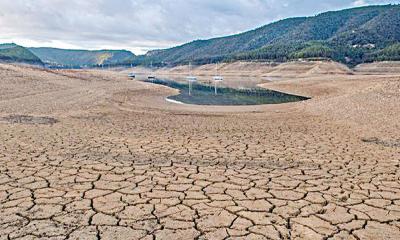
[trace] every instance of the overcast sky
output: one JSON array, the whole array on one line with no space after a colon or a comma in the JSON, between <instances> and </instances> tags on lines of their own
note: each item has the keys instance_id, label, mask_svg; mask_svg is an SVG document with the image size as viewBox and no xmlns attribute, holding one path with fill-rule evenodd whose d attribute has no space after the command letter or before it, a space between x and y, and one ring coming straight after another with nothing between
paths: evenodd
<instances>
[{"instance_id":1,"label":"overcast sky","mask_svg":"<svg viewBox=\"0 0 400 240\"><path fill-rule=\"evenodd\" d=\"M311 16L321 12L371 4L378 4L399 3L400 1L371 0L230 0L0 0L0 42L13 42L26 46L44 46L80 49L127 49L139 54L151 49L166 48L187 42L196 39L203 39L237 33L255 28L283 18L298 16Z\"/></svg>"}]
</instances>

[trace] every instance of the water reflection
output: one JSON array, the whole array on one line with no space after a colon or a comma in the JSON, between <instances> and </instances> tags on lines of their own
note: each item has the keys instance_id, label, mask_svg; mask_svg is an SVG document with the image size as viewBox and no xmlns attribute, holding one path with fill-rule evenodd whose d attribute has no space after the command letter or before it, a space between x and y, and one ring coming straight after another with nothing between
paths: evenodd
<instances>
[{"instance_id":1,"label":"water reflection","mask_svg":"<svg viewBox=\"0 0 400 240\"><path fill-rule=\"evenodd\" d=\"M168 97L168 99L188 104L205 105L219 105L223 106L246 105L276 104L308 100L309 98L284 93L257 87L242 87L238 88L219 86L217 92L213 81L210 81L210 84L197 82L190 86L188 82L180 81L175 81L168 79L155 79L150 81L146 80L144 81L170 87L181 91L178 95Z\"/></svg>"}]
</instances>

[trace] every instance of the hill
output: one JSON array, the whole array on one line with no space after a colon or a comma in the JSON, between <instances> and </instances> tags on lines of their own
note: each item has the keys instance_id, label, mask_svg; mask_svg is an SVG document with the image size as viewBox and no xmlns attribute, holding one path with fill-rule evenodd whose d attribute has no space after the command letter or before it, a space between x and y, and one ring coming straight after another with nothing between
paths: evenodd
<instances>
[{"instance_id":1,"label":"hill","mask_svg":"<svg viewBox=\"0 0 400 240\"><path fill-rule=\"evenodd\" d=\"M45 64L52 66L64 67L68 66L77 67L89 66L110 65L118 65L129 64L135 59L135 55L129 51L123 50L98 50L94 51L84 50L70 50L66 49L46 48L29 48L32 52L38 56Z\"/></svg>"},{"instance_id":2,"label":"hill","mask_svg":"<svg viewBox=\"0 0 400 240\"><path fill-rule=\"evenodd\" d=\"M218 73L224 76L229 76L229 79L234 79L239 76L240 79L241 76L264 77L267 79L277 79L297 77L312 77L329 74L334 75L352 75L353 71L344 65L333 61L294 61L282 63L249 62L236 61L231 63L222 63L218 65ZM216 68L215 64L206 64L204 65L194 66L190 69L186 66L180 66L160 68L156 69L156 74L161 76L163 75L186 76L191 73L199 77L210 76L214 76L216 73ZM136 68L136 72L146 71L140 68Z\"/></svg>"},{"instance_id":3,"label":"hill","mask_svg":"<svg viewBox=\"0 0 400 240\"><path fill-rule=\"evenodd\" d=\"M6 43L8 44L0 44L0 61L13 62L17 62L24 63L41 65L43 64L41 60L39 58L26 48L12 43L10 44Z\"/></svg>"},{"instance_id":4,"label":"hill","mask_svg":"<svg viewBox=\"0 0 400 240\"><path fill-rule=\"evenodd\" d=\"M392 60L400 57L398 43L400 39L400 5L384 5L382 6L370 6L323 13L312 17L291 18L272 23L248 32L230 36L205 40L197 40L183 45L168 49L148 52L143 60L145 64L151 61L155 64L167 64L176 65L191 62L199 64L211 63L218 61L243 60L261 60L284 61L292 59L307 58L318 59L327 58L351 65L376 60Z\"/></svg>"}]
</instances>

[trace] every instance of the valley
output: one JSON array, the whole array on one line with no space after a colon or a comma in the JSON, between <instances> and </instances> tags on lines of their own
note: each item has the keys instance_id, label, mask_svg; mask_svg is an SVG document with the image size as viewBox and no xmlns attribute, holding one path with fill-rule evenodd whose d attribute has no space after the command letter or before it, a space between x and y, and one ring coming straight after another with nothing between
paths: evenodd
<instances>
[{"instance_id":1,"label":"valley","mask_svg":"<svg viewBox=\"0 0 400 240\"><path fill-rule=\"evenodd\" d=\"M0 50L0 240L286 240L398 240L400 235L400 1L395 0L279 1L191 1L87 1L60 0L56 1L0 1L0 24L2 31Z\"/></svg>"},{"instance_id":2,"label":"valley","mask_svg":"<svg viewBox=\"0 0 400 240\"><path fill-rule=\"evenodd\" d=\"M271 80L260 85L266 88L313 97L308 101L275 105L243 106L203 106L175 104L165 101L166 97L176 94L176 90L166 87L129 79L123 70L51 70L0 64L0 161L0 239L46 238L51 239L190 239L395 239L400 233L400 204L399 127L400 73L373 73L374 65L361 67L369 74L354 72L350 74L318 74L296 67L298 76L306 74L307 78L293 76L287 70L288 79ZM230 79L223 80L229 85ZM277 68L290 68L286 65Z\"/></svg>"}]
</instances>

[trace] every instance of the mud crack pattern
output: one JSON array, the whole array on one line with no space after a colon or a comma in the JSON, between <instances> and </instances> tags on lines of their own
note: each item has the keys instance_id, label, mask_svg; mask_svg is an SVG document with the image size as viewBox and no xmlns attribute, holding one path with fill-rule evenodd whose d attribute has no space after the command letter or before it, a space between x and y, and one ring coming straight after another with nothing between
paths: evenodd
<instances>
[{"instance_id":1,"label":"mud crack pattern","mask_svg":"<svg viewBox=\"0 0 400 240\"><path fill-rule=\"evenodd\" d=\"M57 90L41 97L55 100L35 103L38 95L32 91L32 98L19 96L20 81L13 72L2 70L3 79L15 78L15 93L8 90L0 104L3 115L49 116L59 120L53 124L15 124L9 121L0 122L0 240L23 239L213 239L398 239L400 232L400 155L397 144L389 144L385 137L367 138L350 124L332 121L330 117L308 114L303 107L319 101L297 104L292 107L281 106L279 112L272 110L232 113L192 112L173 108L161 111L152 101L140 106L138 99L159 95L133 81L89 81L90 77L72 78L76 72L61 76L51 73L48 87L39 87L42 82L30 80L26 84L38 83L38 87L30 87L30 91ZM32 78L50 75L38 70L31 70ZM101 95L95 94L109 94L112 88L119 94ZM98 99L107 99L106 103L98 104ZM120 88L132 90L120 93ZM20 117L22 123L30 118ZM56 82L63 87L53 86Z\"/></svg>"},{"instance_id":2,"label":"mud crack pattern","mask_svg":"<svg viewBox=\"0 0 400 240\"><path fill-rule=\"evenodd\" d=\"M324 144L312 145L319 134L309 135L306 141L287 136L287 140L292 142L291 147L281 149L278 140L270 141L275 136L283 136L285 131L270 129L264 137L256 133L231 139L224 139L221 135L210 136L209 132L189 136L190 129L179 128L178 124L161 135L151 131L150 126L166 117L153 115L141 123L134 116L113 114L122 118L118 121L103 117L73 118L51 126L26 126L13 129L2 127L1 139L2 143L0 175L0 234L3 239L223 239L393 239L400 234L400 198L399 165L395 161L374 160L391 151L386 148L376 148L373 156L369 155L376 146L365 143L364 149L355 151L350 145L354 144L352 138L336 143L332 132L332 146ZM136 128L149 127L146 136L116 137L123 133L133 131L129 126ZM192 121L191 117L179 116L176 122ZM249 127L261 127L255 120ZM120 130L111 130L120 125ZM82 124L80 128L70 128ZM215 118L221 122L225 119Z\"/></svg>"}]
</instances>

